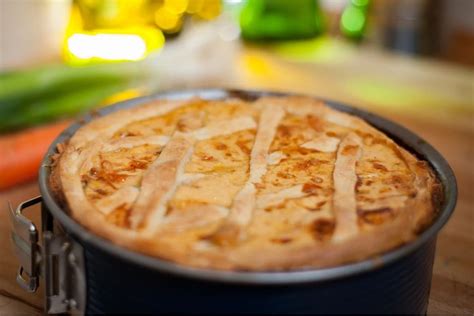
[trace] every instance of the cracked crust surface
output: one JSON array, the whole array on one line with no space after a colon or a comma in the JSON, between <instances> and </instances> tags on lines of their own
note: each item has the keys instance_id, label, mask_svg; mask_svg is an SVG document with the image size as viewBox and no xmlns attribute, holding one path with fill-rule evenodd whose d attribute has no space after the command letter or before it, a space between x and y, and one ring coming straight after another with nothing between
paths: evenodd
<instances>
[{"instance_id":1,"label":"cracked crust surface","mask_svg":"<svg viewBox=\"0 0 474 316\"><path fill-rule=\"evenodd\" d=\"M437 205L435 201L440 187L428 164L419 160L382 133L359 118L330 108L315 99L303 97L264 97L252 102L234 99L216 100L155 101L100 117L81 127L61 149L53 167L51 186L74 219L98 235L126 248L186 265L212 269L265 271L328 267L361 260L375 256L413 240L435 218Z\"/></svg>"}]
</instances>

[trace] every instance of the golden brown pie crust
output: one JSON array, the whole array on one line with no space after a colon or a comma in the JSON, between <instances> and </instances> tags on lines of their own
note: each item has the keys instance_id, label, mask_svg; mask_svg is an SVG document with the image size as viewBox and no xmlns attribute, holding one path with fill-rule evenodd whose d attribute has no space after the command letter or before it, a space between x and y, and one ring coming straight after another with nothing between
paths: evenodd
<instances>
[{"instance_id":1,"label":"golden brown pie crust","mask_svg":"<svg viewBox=\"0 0 474 316\"><path fill-rule=\"evenodd\" d=\"M52 171L51 186L62 203L76 220L96 234L126 248L186 265L210 269L270 271L334 266L375 256L413 240L432 220L436 214L440 185L427 163L419 160L382 133L359 118L335 110L312 98L298 97L264 97L252 102L233 99L214 101L195 99L180 101L155 101L129 109L120 110L94 120L80 128L67 143L61 146Z\"/></svg>"}]
</instances>

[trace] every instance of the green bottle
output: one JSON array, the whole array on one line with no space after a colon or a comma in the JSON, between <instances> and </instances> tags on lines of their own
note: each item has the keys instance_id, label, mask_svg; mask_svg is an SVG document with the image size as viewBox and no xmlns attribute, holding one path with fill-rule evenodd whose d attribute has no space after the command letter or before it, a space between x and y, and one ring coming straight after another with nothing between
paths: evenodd
<instances>
[{"instance_id":1,"label":"green bottle","mask_svg":"<svg viewBox=\"0 0 474 316\"><path fill-rule=\"evenodd\" d=\"M368 11L370 3L370 0L351 0L344 10L341 16L340 27L341 33L348 38L358 41L362 39L364 35L367 25Z\"/></svg>"},{"instance_id":2,"label":"green bottle","mask_svg":"<svg viewBox=\"0 0 474 316\"><path fill-rule=\"evenodd\" d=\"M240 15L241 34L244 39L249 40L279 40L309 38L320 34L323 28L322 15L317 0L295 0L291 1L285 0L248 0Z\"/></svg>"}]
</instances>

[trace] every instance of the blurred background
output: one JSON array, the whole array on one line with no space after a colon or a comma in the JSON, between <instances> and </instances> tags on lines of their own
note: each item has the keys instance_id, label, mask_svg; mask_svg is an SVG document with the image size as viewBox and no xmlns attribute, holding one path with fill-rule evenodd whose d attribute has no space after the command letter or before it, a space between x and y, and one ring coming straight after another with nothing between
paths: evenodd
<instances>
[{"instance_id":1,"label":"blurred background","mask_svg":"<svg viewBox=\"0 0 474 316\"><path fill-rule=\"evenodd\" d=\"M444 124L455 123L456 127L473 130L474 0L246 0L0 0L0 175L0 189L34 178L42 156L54 137L74 119L92 109L130 98L163 90L196 87L223 87L279 90L305 93L348 103L384 114L403 115Z\"/></svg>"},{"instance_id":2,"label":"blurred background","mask_svg":"<svg viewBox=\"0 0 474 316\"><path fill-rule=\"evenodd\" d=\"M474 310L474 236L471 231L474 226L474 163L474 0L210 0L0 0L0 254L0 295L0 314L42 314L43 292L25 293L16 284L14 278L18 263L10 248L7 201L15 205L39 194L35 179L41 160L49 145L61 131L88 111L122 100L165 90L198 87L219 87L275 90L301 93L342 102L377 113L409 128L437 148L454 169L458 181L459 197L456 212L438 239L428 315L472 314ZM38 226L40 212L31 212Z\"/></svg>"}]
</instances>

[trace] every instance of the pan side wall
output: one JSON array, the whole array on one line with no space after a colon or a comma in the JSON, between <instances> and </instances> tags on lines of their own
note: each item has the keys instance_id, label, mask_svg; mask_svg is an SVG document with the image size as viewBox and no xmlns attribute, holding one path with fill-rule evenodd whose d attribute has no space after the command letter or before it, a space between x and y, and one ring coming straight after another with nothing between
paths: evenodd
<instances>
[{"instance_id":1,"label":"pan side wall","mask_svg":"<svg viewBox=\"0 0 474 316\"><path fill-rule=\"evenodd\" d=\"M157 313L170 312L203 313L250 313L254 312L281 313L393 313L426 314L431 281L436 239L432 239L414 252L391 264L367 273L332 281L285 285L248 285L211 282L176 276L129 263L108 254L90 245L84 245L87 281L87 306L86 313L126 313L149 312Z\"/></svg>"}]
</instances>

